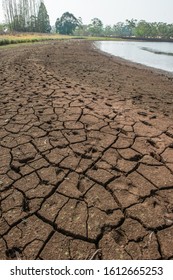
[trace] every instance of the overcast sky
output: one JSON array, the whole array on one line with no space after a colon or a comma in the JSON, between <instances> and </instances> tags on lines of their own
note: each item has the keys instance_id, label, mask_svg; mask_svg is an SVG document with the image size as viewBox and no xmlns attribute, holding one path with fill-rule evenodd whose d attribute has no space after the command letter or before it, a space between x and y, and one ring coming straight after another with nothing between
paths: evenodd
<instances>
[{"instance_id":1,"label":"overcast sky","mask_svg":"<svg viewBox=\"0 0 173 280\"><path fill-rule=\"evenodd\" d=\"M103 21L104 25L109 24L113 25L113 24L123 20L123 22L127 19L131 19L133 18L138 20L143 19L150 22L155 22L153 21L162 22L173 23L173 0L44 0L48 13L50 17L51 24L53 25L58 17L61 17L62 14L67 11L73 13L77 18L80 17L82 18L84 24L89 24L92 18L97 17ZM3 16L2 7L2 0L0 0L0 23L4 20Z\"/></svg>"}]
</instances>

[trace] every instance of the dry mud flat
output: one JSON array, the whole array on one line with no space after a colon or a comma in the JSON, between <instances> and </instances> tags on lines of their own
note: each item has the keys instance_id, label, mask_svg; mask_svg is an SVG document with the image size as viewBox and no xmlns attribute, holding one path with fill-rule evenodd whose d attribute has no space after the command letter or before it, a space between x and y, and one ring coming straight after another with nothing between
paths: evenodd
<instances>
[{"instance_id":1,"label":"dry mud flat","mask_svg":"<svg viewBox=\"0 0 173 280\"><path fill-rule=\"evenodd\" d=\"M0 259L90 259L94 257L98 259L173 259L173 254L173 105L173 79L150 69L142 69L102 54L92 48L90 43L75 41L48 43L0 50L0 196Z\"/></svg>"}]
</instances>

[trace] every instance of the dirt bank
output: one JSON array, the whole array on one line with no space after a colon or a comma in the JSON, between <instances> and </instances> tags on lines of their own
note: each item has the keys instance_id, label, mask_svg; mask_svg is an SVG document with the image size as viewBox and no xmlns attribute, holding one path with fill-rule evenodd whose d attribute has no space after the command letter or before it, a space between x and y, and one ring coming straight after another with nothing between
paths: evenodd
<instances>
[{"instance_id":1,"label":"dirt bank","mask_svg":"<svg viewBox=\"0 0 173 280\"><path fill-rule=\"evenodd\" d=\"M149 69L133 65L116 58L105 55L94 49L91 43L82 41L62 41L5 49L0 49L0 151L1 158L0 167L0 259L89 259L93 258L100 259L173 259L173 133L173 78Z\"/></svg>"}]
</instances>

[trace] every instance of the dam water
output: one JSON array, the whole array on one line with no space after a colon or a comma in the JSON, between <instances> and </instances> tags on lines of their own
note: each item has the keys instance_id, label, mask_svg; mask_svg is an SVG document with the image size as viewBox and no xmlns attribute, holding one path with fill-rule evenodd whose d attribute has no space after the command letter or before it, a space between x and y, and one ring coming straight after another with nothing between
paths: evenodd
<instances>
[{"instance_id":1,"label":"dam water","mask_svg":"<svg viewBox=\"0 0 173 280\"><path fill-rule=\"evenodd\" d=\"M134 41L101 41L99 42L95 42L95 46L101 50L115 56L117 56L130 61L159 69L173 73L173 43L161 42L156 42Z\"/></svg>"}]
</instances>

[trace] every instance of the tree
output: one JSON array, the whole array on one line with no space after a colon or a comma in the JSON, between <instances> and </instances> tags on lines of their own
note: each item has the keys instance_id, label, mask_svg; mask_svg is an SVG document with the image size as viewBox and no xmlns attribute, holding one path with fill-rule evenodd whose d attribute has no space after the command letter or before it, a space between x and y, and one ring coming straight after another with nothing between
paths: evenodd
<instances>
[{"instance_id":1,"label":"tree","mask_svg":"<svg viewBox=\"0 0 173 280\"><path fill-rule=\"evenodd\" d=\"M50 32L50 28L49 17L45 6L43 0L3 0L3 8L7 24L12 31L33 32Z\"/></svg>"},{"instance_id":2,"label":"tree","mask_svg":"<svg viewBox=\"0 0 173 280\"><path fill-rule=\"evenodd\" d=\"M45 33L49 33L51 29L50 23L49 16L47 12L47 10L43 2L42 3L42 0L39 8L37 20L38 32Z\"/></svg>"},{"instance_id":3,"label":"tree","mask_svg":"<svg viewBox=\"0 0 173 280\"><path fill-rule=\"evenodd\" d=\"M83 25L81 26L82 25L79 26L75 29L74 34L76 36L89 36L89 34L88 25Z\"/></svg>"},{"instance_id":4,"label":"tree","mask_svg":"<svg viewBox=\"0 0 173 280\"><path fill-rule=\"evenodd\" d=\"M28 28L28 31L31 32L37 32L38 31L37 16L33 15L31 15L30 20L30 24Z\"/></svg>"},{"instance_id":5,"label":"tree","mask_svg":"<svg viewBox=\"0 0 173 280\"><path fill-rule=\"evenodd\" d=\"M113 26L113 31L116 36L121 36L119 37L124 36L124 28L125 26L123 22L119 22Z\"/></svg>"},{"instance_id":6,"label":"tree","mask_svg":"<svg viewBox=\"0 0 173 280\"><path fill-rule=\"evenodd\" d=\"M166 38L172 38L173 40L173 24L169 24L168 23L167 28Z\"/></svg>"},{"instance_id":7,"label":"tree","mask_svg":"<svg viewBox=\"0 0 173 280\"><path fill-rule=\"evenodd\" d=\"M65 13L61 16L62 17L57 19L55 24L56 30L57 33L67 35L73 34L74 30L75 32L76 27L80 26L80 22L79 21L72 13L67 12Z\"/></svg>"},{"instance_id":8,"label":"tree","mask_svg":"<svg viewBox=\"0 0 173 280\"><path fill-rule=\"evenodd\" d=\"M104 33L103 30L103 24L101 20L97 18L93 18L91 21L91 22L88 29L89 29L90 34L93 36L100 36Z\"/></svg>"},{"instance_id":9,"label":"tree","mask_svg":"<svg viewBox=\"0 0 173 280\"><path fill-rule=\"evenodd\" d=\"M0 34L5 34L8 30L8 26L4 25L6 24L0 23Z\"/></svg>"},{"instance_id":10,"label":"tree","mask_svg":"<svg viewBox=\"0 0 173 280\"><path fill-rule=\"evenodd\" d=\"M14 8L16 5L16 1L10 0L3 0L2 4L5 15L6 21L10 29L13 29L13 23L12 25L14 18Z\"/></svg>"},{"instance_id":11,"label":"tree","mask_svg":"<svg viewBox=\"0 0 173 280\"><path fill-rule=\"evenodd\" d=\"M135 35L138 37L151 37L151 24L143 20L139 21L135 29Z\"/></svg>"},{"instance_id":12,"label":"tree","mask_svg":"<svg viewBox=\"0 0 173 280\"><path fill-rule=\"evenodd\" d=\"M104 29L104 35L107 36L112 36L113 34L113 30L111 26L110 25L106 25Z\"/></svg>"},{"instance_id":13,"label":"tree","mask_svg":"<svg viewBox=\"0 0 173 280\"><path fill-rule=\"evenodd\" d=\"M126 20L126 28L128 31L128 36L133 36L134 35L134 31L136 27L136 24L137 20L136 19L132 19L130 20Z\"/></svg>"}]
</instances>

